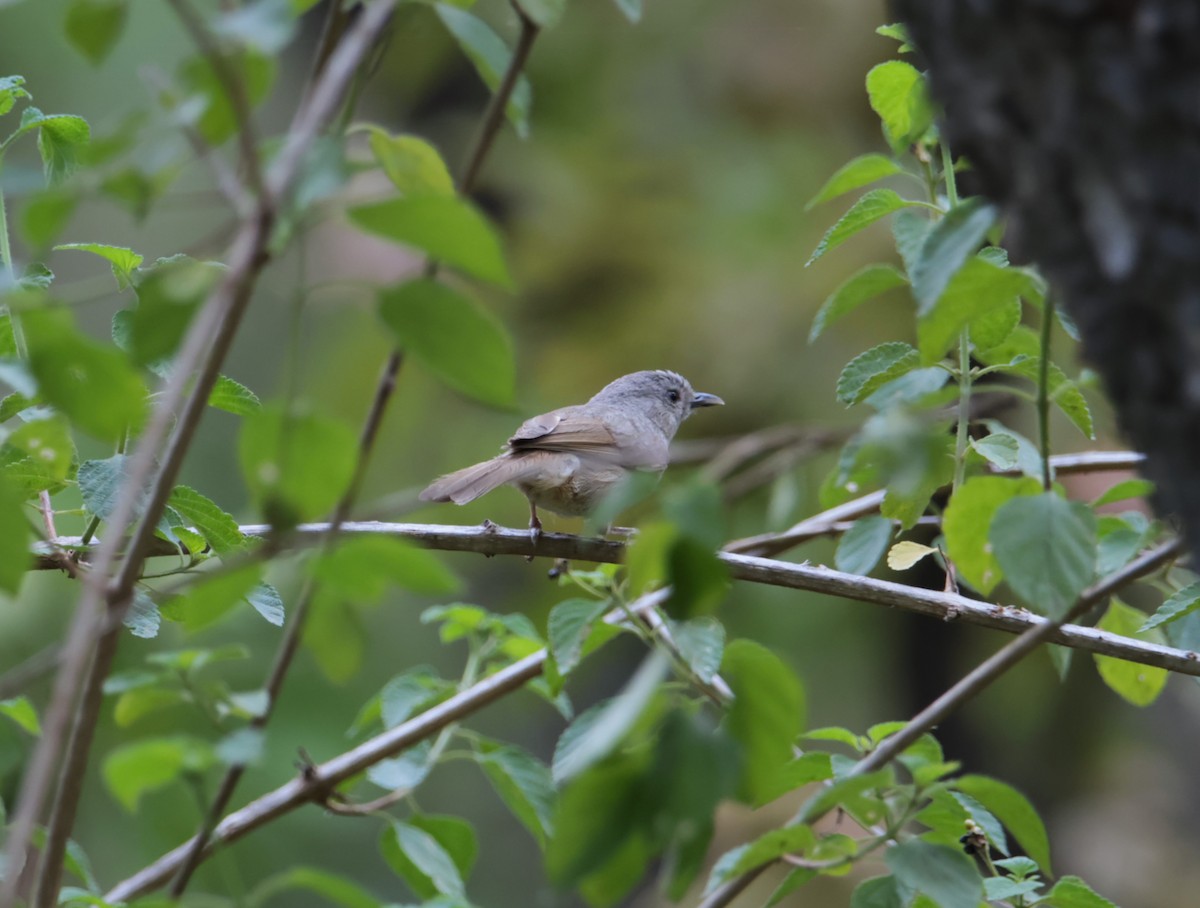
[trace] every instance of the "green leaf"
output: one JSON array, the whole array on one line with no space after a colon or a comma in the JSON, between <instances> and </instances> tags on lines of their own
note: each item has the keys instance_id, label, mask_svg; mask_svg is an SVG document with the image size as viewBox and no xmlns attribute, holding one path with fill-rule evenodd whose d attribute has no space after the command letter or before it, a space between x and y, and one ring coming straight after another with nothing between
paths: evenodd
<instances>
[{"instance_id":1,"label":"green leaf","mask_svg":"<svg viewBox=\"0 0 1200 908\"><path fill-rule=\"evenodd\" d=\"M161 616L156 603L146 592L140 590L135 590L133 598L123 620L123 625L128 628L133 636L145 639L152 639L157 636L161 623Z\"/></svg>"},{"instance_id":2,"label":"green leaf","mask_svg":"<svg viewBox=\"0 0 1200 908\"><path fill-rule=\"evenodd\" d=\"M353 431L342 423L295 406L288 410L276 404L244 419L238 445L239 458L247 484L266 517L274 525L290 526L322 516L339 500L352 478L357 460L358 443Z\"/></svg>"},{"instance_id":3,"label":"green leaf","mask_svg":"<svg viewBox=\"0 0 1200 908\"><path fill-rule=\"evenodd\" d=\"M888 342L872 348L857 356L844 367L837 381L836 392L838 400L848 406L858 403L885 384L915 368L919 361L918 351L909 344L901 342Z\"/></svg>"},{"instance_id":4,"label":"green leaf","mask_svg":"<svg viewBox=\"0 0 1200 908\"><path fill-rule=\"evenodd\" d=\"M205 496L194 489L181 485L172 489L168 502L205 540L216 554L225 554L241 549L244 544L244 539L234 518Z\"/></svg>"},{"instance_id":5,"label":"green leaf","mask_svg":"<svg viewBox=\"0 0 1200 908\"><path fill-rule=\"evenodd\" d=\"M782 828L771 830L748 843L738 846L722 855L715 863L705 887L705 895L709 894L726 882L773 861L787 854L806 851L815 845L816 837L811 827L804 825L790 825Z\"/></svg>"},{"instance_id":6,"label":"green leaf","mask_svg":"<svg viewBox=\"0 0 1200 908\"><path fill-rule=\"evenodd\" d=\"M398 756L382 760L367 769L367 778L371 783L391 791L411 790L416 788L422 783L432 770L429 742L424 742L405 751Z\"/></svg>"},{"instance_id":7,"label":"green leaf","mask_svg":"<svg viewBox=\"0 0 1200 908\"><path fill-rule=\"evenodd\" d=\"M996 558L1009 585L1031 608L1053 617L1061 616L1072 606L1095 575L1097 546L1095 517L1087 506L1077 502L1069 502L1053 493L1044 493L1038 496L1020 497L1005 503L995 512L988 535Z\"/></svg>"},{"instance_id":8,"label":"green leaf","mask_svg":"<svg viewBox=\"0 0 1200 908\"><path fill-rule=\"evenodd\" d=\"M805 210L810 210L817 205L886 177L904 172L899 164L892 158L875 153L858 156L841 167L806 204Z\"/></svg>"},{"instance_id":9,"label":"green leaf","mask_svg":"<svg viewBox=\"0 0 1200 908\"><path fill-rule=\"evenodd\" d=\"M825 234L806 263L807 268L824 254L840 245L856 233L891 213L907 207L918 206L922 203L905 199L890 189L877 189L864 194Z\"/></svg>"},{"instance_id":10,"label":"green leaf","mask_svg":"<svg viewBox=\"0 0 1200 908\"><path fill-rule=\"evenodd\" d=\"M132 280L133 274L143 261L143 256L126 247L120 247L97 243L73 243L56 245L54 251L80 251L92 253L108 261L120 290L129 286Z\"/></svg>"},{"instance_id":11,"label":"green leaf","mask_svg":"<svg viewBox=\"0 0 1200 908\"><path fill-rule=\"evenodd\" d=\"M432 834L410 823L395 821L384 830L379 846L387 863L420 898L426 899L442 894L457 898L465 898L465 890L461 875L452 857Z\"/></svg>"},{"instance_id":12,"label":"green leaf","mask_svg":"<svg viewBox=\"0 0 1200 908\"><path fill-rule=\"evenodd\" d=\"M528 830L543 849L553 830L553 813L555 805L555 792L550 770L539 760L524 750L512 745L497 746L486 744L476 760L496 792L523 826Z\"/></svg>"},{"instance_id":13,"label":"green leaf","mask_svg":"<svg viewBox=\"0 0 1200 908\"><path fill-rule=\"evenodd\" d=\"M420 279L382 291L380 295L380 314L400 345L415 356L442 381L452 388L483 403L500 407L511 407L515 392L515 367L511 342L502 324L492 315L469 298L435 280Z\"/></svg>"},{"instance_id":14,"label":"green leaf","mask_svg":"<svg viewBox=\"0 0 1200 908\"><path fill-rule=\"evenodd\" d=\"M28 733L34 736L40 736L41 728L37 713L32 704L26 696L19 697L0 701L0 714L7 717Z\"/></svg>"},{"instance_id":15,"label":"green leaf","mask_svg":"<svg viewBox=\"0 0 1200 908\"><path fill-rule=\"evenodd\" d=\"M406 196L429 194L451 197L455 195L454 182L444 161L435 147L424 139L414 135L390 134L382 127L367 125L369 147L376 161L399 191Z\"/></svg>"},{"instance_id":16,"label":"green leaf","mask_svg":"<svg viewBox=\"0 0 1200 908\"><path fill-rule=\"evenodd\" d=\"M224 375L219 375L208 400L208 405L214 408L240 416L244 416L259 412L262 407L261 402L257 395L247 387Z\"/></svg>"},{"instance_id":17,"label":"green leaf","mask_svg":"<svg viewBox=\"0 0 1200 908\"><path fill-rule=\"evenodd\" d=\"M983 894L982 879L972 862L961 852L943 845L934 845L914 838L887 850L885 861L896 878L900 893L923 893L932 898L939 908L977 908ZM912 900L910 895L904 902Z\"/></svg>"},{"instance_id":18,"label":"green leaf","mask_svg":"<svg viewBox=\"0 0 1200 908\"><path fill-rule=\"evenodd\" d=\"M548 28L554 26L561 20L566 8L566 0L519 0L519 6L530 18L542 28Z\"/></svg>"},{"instance_id":19,"label":"green leaf","mask_svg":"<svg viewBox=\"0 0 1200 908\"><path fill-rule=\"evenodd\" d=\"M792 759L794 743L804 726L804 694L799 680L775 654L756 643L746 640L735 640L726 647L721 673L734 693L734 700L725 718L726 729L742 747L743 769L738 798L756 804L764 794L770 791L781 768Z\"/></svg>"},{"instance_id":20,"label":"green leaf","mask_svg":"<svg viewBox=\"0 0 1200 908\"><path fill-rule=\"evenodd\" d=\"M588 599L571 599L560 603L552 608L548 616L547 633L550 652L561 675L566 676L579 664L583 655L583 646L591 631L594 623L603 615L608 607L608 602Z\"/></svg>"},{"instance_id":21,"label":"green leaf","mask_svg":"<svg viewBox=\"0 0 1200 908\"><path fill-rule=\"evenodd\" d=\"M221 277L224 267L215 263L197 261L184 256L177 256L170 259L160 259L152 268L140 273L135 281L138 303L128 318L128 350L137 361L152 368L175 353L195 314Z\"/></svg>"},{"instance_id":22,"label":"green leaf","mask_svg":"<svg viewBox=\"0 0 1200 908\"><path fill-rule=\"evenodd\" d=\"M922 74L907 62L892 60L873 67L867 74L866 86L871 107L879 116L889 143L898 153L922 136L932 123L933 113Z\"/></svg>"},{"instance_id":23,"label":"green leaf","mask_svg":"<svg viewBox=\"0 0 1200 908\"><path fill-rule=\"evenodd\" d=\"M114 707L114 719L118 727L127 728L143 717L159 711L189 702L187 695L179 690L156 687L137 687L121 693Z\"/></svg>"},{"instance_id":24,"label":"green leaf","mask_svg":"<svg viewBox=\"0 0 1200 908\"><path fill-rule=\"evenodd\" d=\"M12 488L23 491L29 497L35 496L41 491L57 492L69 477L76 453L68 422L62 417L55 414L43 419L33 419L19 426L0 444L0 471L8 480Z\"/></svg>"},{"instance_id":25,"label":"green leaf","mask_svg":"<svg viewBox=\"0 0 1200 908\"><path fill-rule=\"evenodd\" d=\"M916 266L927 235L934 226L934 222L927 213L909 209L898 212L892 221L892 231L897 251L903 261L905 272L910 278Z\"/></svg>"},{"instance_id":26,"label":"green leaf","mask_svg":"<svg viewBox=\"0 0 1200 908\"><path fill-rule=\"evenodd\" d=\"M131 813L136 811L139 801L144 794L163 788L177 779L189 762L189 745L180 739L148 739L123 746L109 754L103 764L103 776L110 793Z\"/></svg>"},{"instance_id":27,"label":"green leaf","mask_svg":"<svg viewBox=\"0 0 1200 908\"><path fill-rule=\"evenodd\" d=\"M620 743L646 709L669 670L669 658L663 649L656 649L647 656L619 694L605 703L601 709L588 711L575 720L576 733L569 737L565 733L556 750L553 763L553 777L556 784L560 785L578 776L587 769L610 754Z\"/></svg>"},{"instance_id":28,"label":"green leaf","mask_svg":"<svg viewBox=\"0 0 1200 908\"><path fill-rule=\"evenodd\" d=\"M278 54L286 48L294 34L296 17L290 8L289 0L255 0L255 2L228 6L211 21L211 28L215 34L226 42L252 48L267 55Z\"/></svg>"},{"instance_id":29,"label":"green leaf","mask_svg":"<svg viewBox=\"0 0 1200 908\"><path fill-rule=\"evenodd\" d=\"M1013 268L1002 268L978 257L968 259L954 274L945 289L931 306L918 317L918 340L923 364L931 364L940 359L957 340L962 329L972 322L997 310L1011 305L1016 298L1029 291L1031 280L1027 271Z\"/></svg>"},{"instance_id":30,"label":"green leaf","mask_svg":"<svg viewBox=\"0 0 1200 908\"><path fill-rule=\"evenodd\" d=\"M249 726L244 726L233 731L221 739L214 748L215 756L227 767L256 765L262 758L265 742L265 734L262 729Z\"/></svg>"},{"instance_id":31,"label":"green leaf","mask_svg":"<svg viewBox=\"0 0 1200 908\"><path fill-rule=\"evenodd\" d=\"M1005 471L1010 471L1016 468L1018 463L1019 445L1018 440L1013 436L1006 433L995 433L980 439L973 439L970 447L997 469Z\"/></svg>"},{"instance_id":32,"label":"green leaf","mask_svg":"<svg viewBox=\"0 0 1200 908\"><path fill-rule=\"evenodd\" d=\"M11 111L17 99L30 97L29 93L22 87L25 83L24 77L17 75L0 77L0 117Z\"/></svg>"},{"instance_id":33,"label":"green leaf","mask_svg":"<svg viewBox=\"0 0 1200 908\"><path fill-rule=\"evenodd\" d=\"M1180 619L1200 609L1200 580L1177 591L1172 595L1137 629L1137 633L1145 632Z\"/></svg>"},{"instance_id":34,"label":"green leaf","mask_svg":"<svg viewBox=\"0 0 1200 908\"><path fill-rule=\"evenodd\" d=\"M128 430L135 431L140 427L146 412L146 388L139 373L120 351L88 339L77 332L67 312L43 309L25 312L22 321L29 347L29 367L37 380L39 392L46 401L68 416L78 428L104 441L115 442Z\"/></svg>"},{"instance_id":35,"label":"green leaf","mask_svg":"<svg viewBox=\"0 0 1200 908\"><path fill-rule=\"evenodd\" d=\"M893 526L891 521L881 516L869 516L856 521L840 539L835 554L835 565L838 571L865 576L875 567L886 550L893 533Z\"/></svg>"},{"instance_id":36,"label":"green leaf","mask_svg":"<svg viewBox=\"0 0 1200 908\"><path fill-rule=\"evenodd\" d=\"M911 40L904 25L899 23L894 23L888 25L880 26L875 29L876 34L882 36L891 38L899 42L901 46L896 50L900 53L907 53L912 51Z\"/></svg>"},{"instance_id":37,"label":"green leaf","mask_svg":"<svg viewBox=\"0 0 1200 908\"><path fill-rule=\"evenodd\" d=\"M1022 314L1022 303L1017 297L971 320L967 328L970 341L977 350L988 349L1005 342L1020 325Z\"/></svg>"},{"instance_id":38,"label":"green leaf","mask_svg":"<svg viewBox=\"0 0 1200 908\"><path fill-rule=\"evenodd\" d=\"M311 867L295 867L269 877L257 884L250 893L249 904L255 908L259 908L281 893L298 889L313 893L330 902L343 908L380 908L379 901L356 883L343 877Z\"/></svg>"},{"instance_id":39,"label":"green leaf","mask_svg":"<svg viewBox=\"0 0 1200 908\"><path fill-rule=\"evenodd\" d=\"M760 807L775 800L783 795L816 781L824 781L833 777L831 754L820 751L809 751L783 765L769 787L763 789L753 806Z\"/></svg>"},{"instance_id":40,"label":"green leaf","mask_svg":"<svg viewBox=\"0 0 1200 908\"><path fill-rule=\"evenodd\" d=\"M1120 501L1136 498L1148 498L1153 492L1155 487L1153 482L1143 479L1135 478L1118 482L1091 503L1094 508Z\"/></svg>"},{"instance_id":41,"label":"green leaf","mask_svg":"<svg viewBox=\"0 0 1200 908\"><path fill-rule=\"evenodd\" d=\"M284 624L285 612L282 598L273 585L259 582L246 595L246 599L253 608L269 623L280 627Z\"/></svg>"},{"instance_id":42,"label":"green leaf","mask_svg":"<svg viewBox=\"0 0 1200 908\"><path fill-rule=\"evenodd\" d=\"M114 509L119 496L125 475L126 455L118 454L103 460L89 460L80 465L77 476L84 507L90 513L103 519L107 519Z\"/></svg>"},{"instance_id":43,"label":"green leaf","mask_svg":"<svg viewBox=\"0 0 1200 908\"><path fill-rule=\"evenodd\" d=\"M956 790L966 793L979 802L1002 822L1032 860L1047 872L1051 873L1049 843L1044 824L1031 804L1019 791L1000 781L982 775L966 775L953 780L952 785Z\"/></svg>"},{"instance_id":44,"label":"green leaf","mask_svg":"<svg viewBox=\"0 0 1200 908\"><path fill-rule=\"evenodd\" d=\"M255 564L249 564L235 570L219 572L204 578L186 591L168 599L160 605L160 613L169 620L182 623L191 632L210 625L246 600L260 581L262 566Z\"/></svg>"},{"instance_id":45,"label":"green leaf","mask_svg":"<svg viewBox=\"0 0 1200 908\"><path fill-rule=\"evenodd\" d=\"M20 217L20 227L25 240L30 249L36 252L46 249L65 227L75 210L79 200L75 193L65 189L47 189L31 197L22 210Z\"/></svg>"},{"instance_id":46,"label":"green leaf","mask_svg":"<svg viewBox=\"0 0 1200 908\"><path fill-rule=\"evenodd\" d=\"M979 358L989 366L999 366L1002 370L1016 374L1028 379L1036 384L1040 379L1040 357L1037 353L1038 342L1031 329L1019 325L1006 342L997 347L976 352ZM1086 400L1076 383L1067 378L1063 370L1054 363L1050 363L1048 369L1048 384L1051 401L1069 418L1084 435L1090 438L1094 437L1092 416Z\"/></svg>"},{"instance_id":47,"label":"green leaf","mask_svg":"<svg viewBox=\"0 0 1200 908\"><path fill-rule=\"evenodd\" d=\"M408 818L407 822L431 835L451 857L461 877L465 878L469 876L478 853L478 844L474 828L466 821L457 817L417 813Z\"/></svg>"},{"instance_id":48,"label":"green leaf","mask_svg":"<svg viewBox=\"0 0 1200 908\"><path fill-rule=\"evenodd\" d=\"M906 284L907 280L899 270L890 265L874 264L862 269L835 290L823 303L815 318L809 334L809 342L813 343L827 327L865 302L889 290Z\"/></svg>"},{"instance_id":49,"label":"green leaf","mask_svg":"<svg viewBox=\"0 0 1200 908\"><path fill-rule=\"evenodd\" d=\"M1114 903L1095 892L1081 878L1074 876L1065 876L1058 880L1048 894L1047 901L1043 903L1054 908L1118 908Z\"/></svg>"},{"instance_id":50,"label":"green leaf","mask_svg":"<svg viewBox=\"0 0 1200 908\"><path fill-rule=\"evenodd\" d=\"M38 148L42 159L45 178L48 185L57 186L69 177L78 166L80 153L87 145L90 139L90 130L86 120L79 116L60 114L47 115L32 107L23 110L19 132L23 133L38 128Z\"/></svg>"},{"instance_id":51,"label":"green leaf","mask_svg":"<svg viewBox=\"0 0 1200 908\"><path fill-rule=\"evenodd\" d=\"M886 875L867 879L861 882L852 893L850 901L850 908L905 908L905 901L901 896L897 886L897 881L894 876Z\"/></svg>"},{"instance_id":52,"label":"green leaf","mask_svg":"<svg viewBox=\"0 0 1200 908\"><path fill-rule=\"evenodd\" d=\"M184 88L201 99L202 109L196 127L206 143L214 147L222 144L235 134L238 126L233 107L221 83L205 56L196 56L184 62L180 68L179 81ZM265 98L275 78L276 66L273 57L248 49L238 53L225 54L224 59L241 83L249 105L253 107ZM175 99L179 103L187 99Z\"/></svg>"},{"instance_id":53,"label":"green leaf","mask_svg":"<svg viewBox=\"0 0 1200 908\"><path fill-rule=\"evenodd\" d=\"M511 289L513 282L506 266L500 241L486 218L465 200L451 197L421 195L367 204L350 208L347 213L351 222L364 231L424 251L434 258L480 279Z\"/></svg>"},{"instance_id":54,"label":"green leaf","mask_svg":"<svg viewBox=\"0 0 1200 908\"><path fill-rule=\"evenodd\" d=\"M1041 489L1040 483L1029 477L976 476L970 478L954 492L944 513L942 526L947 552L961 578L985 596L989 595L1004 575L989 541L989 532L994 516L1000 507L1017 497L1037 495Z\"/></svg>"},{"instance_id":55,"label":"green leaf","mask_svg":"<svg viewBox=\"0 0 1200 908\"><path fill-rule=\"evenodd\" d=\"M93 65L98 65L107 57L121 36L127 18L128 6L126 0L72 0L67 9L64 25L64 32L71 45Z\"/></svg>"},{"instance_id":56,"label":"green leaf","mask_svg":"<svg viewBox=\"0 0 1200 908\"><path fill-rule=\"evenodd\" d=\"M384 535L355 535L341 540L333 550L320 555L309 563L309 569L313 576L345 598L364 603L376 604L391 585L430 596L455 592L460 585L457 579L432 552L419 548L405 540Z\"/></svg>"},{"instance_id":57,"label":"green leaf","mask_svg":"<svg viewBox=\"0 0 1200 908\"><path fill-rule=\"evenodd\" d=\"M704 615L684 621L668 620L669 629L676 648L684 661L701 681L711 684L722 662L726 635L724 627L715 617Z\"/></svg>"},{"instance_id":58,"label":"green leaf","mask_svg":"<svg viewBox=\"0 0 1200 908\"><path fill-rule=\"evenodd\" d=\"M934 224L925 237L920 253L910 274L918 316L924 316L929 312L947 288L952 278L976 252L996 219L996 210L980 198L972 198L953 208Z\"/></svg>"},{"instance_id":59,"label":"green leaf","mask_svg":"<svg viewBox=\"0 0 1200 908\"><path fill-rule=\"evenodd\" d=\"M480 77L491 91L495 92L509 65L511 53L500 37L483 21L466 10L444 3L436 3L435 11L473 65ZM528 119L532 101L532 91L528 78L522 74L518 78L506 107L507 116L518 136L525 138L528 134Z\"/></svg>"},{"instance_id":60,"label":"green leaf","mask_svg":"<svg viewBox=\"0 0 1200 908\"><path fill-rule=\"evenodd\" d=\"M1108 687L1128 702L1136 706L1148 706L1158 698L1166 684L1168 676L1166 669L1139 664L1113 657L1094 654L1098 672ZM1160 631L1142 631L1145 614L1113 597L1104 615L1096 625L1098 629L1115 634L1160 644L1164 642Z\"/></svg>"}]
</instances>

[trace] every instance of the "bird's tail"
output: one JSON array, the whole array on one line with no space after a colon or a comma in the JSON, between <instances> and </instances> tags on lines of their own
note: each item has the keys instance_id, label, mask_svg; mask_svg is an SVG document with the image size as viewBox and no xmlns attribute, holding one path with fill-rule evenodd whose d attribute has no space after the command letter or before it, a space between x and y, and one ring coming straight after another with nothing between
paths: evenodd
<instances>
[{"instance_id":1,"label":"bird's tail","mask_svg":"<svg viewBox=\"0 0 1200 908\"><path fill-rule=\"evenodd\" d=\"M518 479L529 470L531 465L526 458L514 458L506 453L492 459L440 477L420 493L419 498L424 501L451 502L460 505L466 504L504 484Z\"/></svg>"}]
</instances>

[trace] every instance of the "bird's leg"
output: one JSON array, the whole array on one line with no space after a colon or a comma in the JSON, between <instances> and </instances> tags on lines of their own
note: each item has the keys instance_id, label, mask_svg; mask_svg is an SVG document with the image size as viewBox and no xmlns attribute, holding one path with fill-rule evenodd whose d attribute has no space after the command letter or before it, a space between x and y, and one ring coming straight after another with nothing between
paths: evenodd
<instances>
[{"instance_id":1,"label":"bird's leg","mask_svg":"<svg viewBox=\"0 0 1200 908\"><path fill-rule=\"evenodd\" d=\"M536 544L542 532L542 524L537 513L537 506L531 500L530 505L530 512L529 531L531 540Z\"/></svg>"}]
</instances>

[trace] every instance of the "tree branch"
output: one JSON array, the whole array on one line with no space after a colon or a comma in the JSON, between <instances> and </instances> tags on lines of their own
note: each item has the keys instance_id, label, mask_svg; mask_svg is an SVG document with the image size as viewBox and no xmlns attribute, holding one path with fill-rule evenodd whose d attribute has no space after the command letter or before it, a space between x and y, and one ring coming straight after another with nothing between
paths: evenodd
<instances>
[{"instance_id":1,"label":"tree branch","mask_svg":"<svg viewBox=\"0 0 1200 908\"><path fill-rule=\"evenodd\" d=\"M93 662L91 644L104 617L104 601L113 612L123 613L160 515L258 275L267 260L267 245L275 209L294 183L305 151L330 119L357 66L387 22L397 0L379 0L367 8L335 52L309 103L298 111L284 147L266 178L267 191L259 197L256 210L244 219L232 245L225 274L188 329L172 373L132 457L93 570L85 577L80 602L69 630L63 658L43 724L43 734L29 762L7 848L8 873L0 894L0 908L11 908L29 850L30 838L61 753L80 684L89 664L94 666L81 699L72 741L90 743L90 732L80 732L79 724L94 724L100 703L104 652ZM77 792L72 791L87 761L87 751L73 746L63 764L51 825L53 848L48 847L43 860L60 865L66 840L57 817L72 817ZM140 503L144 501L142 518L122 559L117 553ZM176 427L164 454L163 443L173 422ZM117 566L116 578L107 582Z\"/></svg>"},{"instance_id":2,"label":"tree branch","mask_svg":"<svg viewBox=\"0 0 1200 908\"><path fill-rule=\"evenodd\" d=\"M543 649L500 670L434 707L324 763L307 769L300 777L277 788L226 817L216 828L202 857L207 857L220 845L236 840L278 817L314 800L323 800L336 785L366 770L371 766L432 736L448 725L460 721L539 676L543 672L548 653ZM180 866L191 844L190 840L114 887L103 897L108 901L118 902L138 897L163 885ZM660 606L667 599L667 591L659 590L642 597L628 607L636 614L644 614ZM617 608L604 619L611 622L624 620L626 612Z\"/></svg>"},{"instance_id":3,"label":"tree branch","mask_svg":"<svg viewBox=\"0 0 1200 908\"><path fill-rule=\"evenodd\" d=\"M873 772L887 765L924 734L939 724L957 708L980 692L1043 643L1055 641L1056 635L1066 630L1065 623L1083 613L1128 582L1153 572L1177 557L1183 550L1182 542L1177 539L1151 550L1082 594L1074 606L1059 618L1042 621L1030 628L979 665L914 717L899 731L885 739L871 752L840 777L844 779ZM724 908L771 864L766 864L724 884L702 901L697 908ZM819 819L819 814L810 815L801 813L791 825L812 823Z\"/></svg>"}]
</instances>

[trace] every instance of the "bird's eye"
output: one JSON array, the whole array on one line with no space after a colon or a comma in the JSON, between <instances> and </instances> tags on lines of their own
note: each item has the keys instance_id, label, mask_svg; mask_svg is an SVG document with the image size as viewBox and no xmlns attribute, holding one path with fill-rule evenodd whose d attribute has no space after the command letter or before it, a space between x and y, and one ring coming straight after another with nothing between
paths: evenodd
<instances>
[{"instance_id":1,"label":"bird's eye","mask_svg":"<svg viewBox=\"0 0 1200 908\"><path fill-rule=\"evenodd\" d=\"M667 391L666 395L669 402L675 404L679 402L681 398L679 390L674 388L672 388Z\"/></svg>"}]
</instances>

